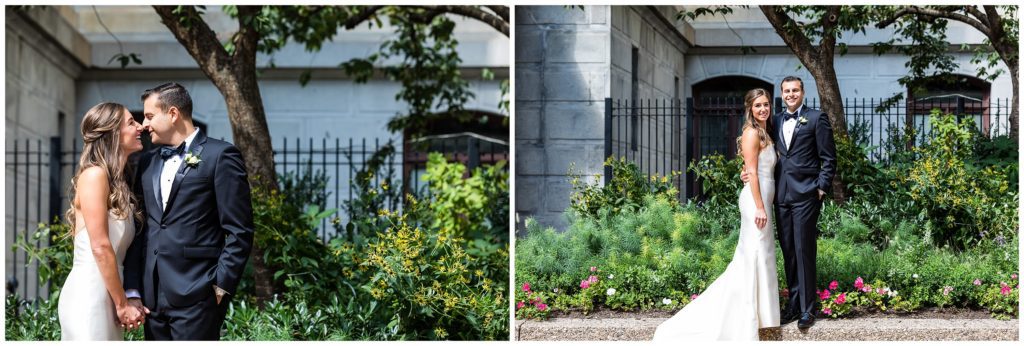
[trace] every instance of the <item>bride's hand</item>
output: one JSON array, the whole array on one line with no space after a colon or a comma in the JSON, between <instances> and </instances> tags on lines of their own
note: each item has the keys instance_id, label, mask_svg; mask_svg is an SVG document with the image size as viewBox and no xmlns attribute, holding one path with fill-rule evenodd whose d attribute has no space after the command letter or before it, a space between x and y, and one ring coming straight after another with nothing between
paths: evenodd
<instances>
[{"instance_id":1,"label":"bride's hand","mask_svg":"<svg viewBox=\"0 0 1024 346\"><path fill-rule=\"evenodd\" d=\"M760 229L764 228L767 223L767 214L764 208L758 208L756 212L755 213L755 223L758 229Z\"/></svg>"},{"instance_id":2,"label":"bride's hand","mask_svg":"<svg viewBox=\"0 0 1024 346\"><path fill-rule=\"evenodd\" d=\"M742 170L741 171L741 181L744 183L748 183L750 179L749 175L749 171L745 169L744 169Z\"/></svg>"},{"instance_id":3,"label":"bride's hand","mask_svg":"<svg viewBox=\"0 0 1024 346\"><path fill-rule=\"evenodd\" d=\"M124 304L126 305L116 307L117 311L117 315L120 321L120 324L128 330L131 330L141 326L144 320L145 315L144 312L131 304Z\"/></svg>"}]
</instances>

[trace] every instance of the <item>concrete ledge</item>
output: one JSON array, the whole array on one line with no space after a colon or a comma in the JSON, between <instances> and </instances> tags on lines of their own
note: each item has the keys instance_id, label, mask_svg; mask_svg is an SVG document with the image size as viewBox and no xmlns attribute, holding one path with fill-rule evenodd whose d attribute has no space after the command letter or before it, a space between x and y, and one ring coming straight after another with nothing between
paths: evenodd
<instances>
[{"instance_id":1,"label":"concrete ledge","mask_svg":"<svg viewBox=\"0 0 1024 346\"><path fill-rule=\"evenodd\" d=\"M1001 321L992 319L862 318L833 320L818 320L814 326L804 331L799 330L795 322L779 328L761 329L761 340L865 341L953 341L986 340L1009 341L1018 340L1019 320ZM515 340L534 341L574 341L591 340L614 341L622 340L639 341L651 340L656 327L667 318L553 318L547 321L516 321Z\"/></svg>"}]
</instances>

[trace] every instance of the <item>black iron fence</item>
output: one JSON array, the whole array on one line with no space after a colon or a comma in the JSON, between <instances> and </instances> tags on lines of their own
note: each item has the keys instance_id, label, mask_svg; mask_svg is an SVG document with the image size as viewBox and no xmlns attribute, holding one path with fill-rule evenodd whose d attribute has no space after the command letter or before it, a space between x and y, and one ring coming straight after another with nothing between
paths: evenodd
<instances>
[{"instance_id":1,"label":"black iron fence","mask_svg":"<svg viewBox=\"0 0 1024 346\"><path fill-rule=\"evenodd\" d=\"M689 164L711 154L720 154L731 160L736 154L736 141L742 129L744 109L742 98L727 98L616 100L608 98L605 102L605 157L625 158L637 164L644 173L663 176L678 172L683 174L672 181L680 192L680 199L697 197L697 183L692 173L688 171ZM1012 103L1007 99L976 99L960 96L949 96L924 99L904 100L882 108L883 99L844 99L848 133L855 142L869 149L869 159L884 164L892 153L925 143L931 138L933 127L931 120L932 109L937 109L943 114L954 114L962 118L974 119L975 128L983 136L990 137L1008 134ZM784 110L781 98L774 98L775 114ZM819 99L809 99L804 102L810 107L819 108ZM605 167L604 177L606 184L611 178L611 170ZM908 127L914 129L909 137L905 131Z\"/></svg>"},{"instance_id":2,"label":"black iron fence","mask_svg":"<svg viewBox=\"0 0 1024 346\"><path fill-rule=\"evenodd\" d=\"M5 221L7 251L5 272L7 293L17 292L23 297L30 298L48 296L45 283L36 282L40 263L31 260L29 253L11 247L19 236L29 240L41 225L62 216L67 206L67 189L72 175L77 169L81 149L78 143L62 149L60 136L46 139L19 139L8 142L5 167L6 202ZM274 152L275 167L279 177L289 174L297 176L310 175L322 175L325 179L322 189L324 209L336 209L335 215L326 218L316 231L325 241L340 235L351 218L345 207L346 203L360 197L352 182L373 156L390 143L388 138L312 139L282 138ZM425 190L420 176L425 172L428 152L443 152L448 160L460 162L471 168L508 159L510 151L507 142L470 133L460 133L425 137L392 147L393 155L386 156L369 180L367 188L380 188L384 178L392 174L392 184L403 192L385 201L387 205L402 209L404 192L415 194ZM37 243L36 247L45 247L50 245Z\"/></svg>"}]
</instances>

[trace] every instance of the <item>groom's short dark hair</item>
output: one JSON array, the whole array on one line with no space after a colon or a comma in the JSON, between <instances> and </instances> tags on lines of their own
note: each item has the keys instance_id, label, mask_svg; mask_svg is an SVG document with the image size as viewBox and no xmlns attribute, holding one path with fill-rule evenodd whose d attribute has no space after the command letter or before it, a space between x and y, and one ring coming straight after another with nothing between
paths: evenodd
<instances>
[{"instance_id":1,"label":"groom's short dark hair","mask_svg":"<svg viewBox=\"0 0 1024 346\"><path fill-rule=\"evenodd\" d=\"M780 86L785 83L788 82L796 81L800 83L800 89L802 90L806 89L804 88L804 84L801 79L801 78L794 76L791 75L784 78L780 84Z\"/></svg>"},{"instance_id":2,"label":"groom's short dark hair","mask_svg":"<svg viewBox=\"0 0 1024 346\"><path fill-rule=\"evenodd\" d=\"M192 100L187 90L181 84L173 83L166 83L145 91L141 97L143 104L151 95L156 94L160 109L165 112L171 107L176 107L181 114L190 119L192 116Z\"/></svg>"}]
</instances>

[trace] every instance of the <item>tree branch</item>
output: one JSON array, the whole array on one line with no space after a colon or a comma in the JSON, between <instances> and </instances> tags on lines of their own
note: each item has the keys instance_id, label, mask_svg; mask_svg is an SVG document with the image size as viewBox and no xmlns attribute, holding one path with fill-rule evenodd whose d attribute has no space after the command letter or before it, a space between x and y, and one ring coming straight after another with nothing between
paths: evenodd
<instances>
[{"instance_id":1,"label":"tree branch","mask_svg":"<svg viewBox=\"0 0 1024 346\"><path fill-rule=\"evenodd\" d=\"M428 22L438 15L447 13L459 15L477 20L492 27L507 37L509 36L509 22L498 15L489 13L475 6L465 6L443 5L441 6L410 6L407 8L419 8L428 11L422 16L417 16L415 19L422 22ZM357 13L344 22L345 29L351 29L374 16L378 11L387 6L369 6L362 9ZM492 11L494 7L505 8L504 13L507 18L508 11L506 6L491 6Z\"/></svg>"},{"instance_id":2,"label":"tree branch","mask_svg":"<svg viewBox=\"0 0 1024 346\"><path fill-rule=\"evenodd\" d=\"M498 16L484 11L477 7L473 6L466 6L442 5L440 6L418 6L426 9L439 11L443 13L449 13L464 16L470 18L475 19L488 25L500 32L507 37L509 36L509 23Z\"/></svg>"},{"instance_id":3,"label":"tree branch","mask_svg":"<svg viewBox=\"0 0 1024 346\"><path fill-rule=\"evenodd\" d=\"M239 30L234 39L235 50L232 58L233 62L232 66L247 65L254 66L258 45L260 38L260 33L256 30L254 25L247 25L246 22L254 20L259 14L261 10L261 6L238 6L238 14Z\"/></svg>"},{"instance_id":4,"label":"tree branch","mask_svg":"<svg viewBox=\"0 0 1024 346\"><path fill-rule=\"evenodd\" d=\"M783 11L782 7L770 5L761 5L760 8L781 38L791 49L805 66L812 67L816 67L815 59L819 52L812 44L805 34L799 30L795 21Z\"/></svg>"},{"instance_id":5,"label":"tree branch","mask_svg":"<svg viewBox=\"0 0 1024 346\"><path fill-rule=\"evenodd\" d=\"M885 28L893 23L901 17L911 15L926 16L949 19L961 22L969 25L975 28L987 36L991 36L989 28L980 22L966 15L947 11L942 11L914 6L908 6L899 10L894 15L879 22L876 27L881 28Z\"/></svg>"},{"instance_id":6,"label":"tree branch","mask_svg":"<svg viewBox=\"0 0 1024 346\"><path fill-rule=\"evenodd\" d=\"M220 76L227 72L230 67L230 58L222 45L217 38L215 33L200 16L193 6L182 6L183 16L175 12L179 6L153 6L163 23L171 32L179 42L196 61L205 74L213 81L219 80Z\"/></svg>"},{"instance_id":7,"label":"tree branch","mask_svg":"<svg viewBox=\"0 0 1024 346\"><path fill-rule=\"evenodd\" d=\"M823 58L825 59L832 60L837 38L835 31L838 24L838 17L840 14L841 6L829 6L824 17L821 20L823 21L822 28L822 38L819 45L819 59ZM831 65L831 63L827 63L827 65Z\"/></svg>"},{"instance_id":8,"label":"tree branch","mask_svg":"<svg viewBox=\"0 0 1024 346\"><path fill-rule=\"evenodd\" d=\"M509 14L509 6L492 5L488 5L487 8L488 8L500 17L506 22L509 22L510 19Z\"/></svg>"},{"instance_id":9,"label":"tree branch","mask_svg":"<svg viewBox=\"0 0 1024 346\"><path fill-rule=\"evenodd\" d=\"M344 26L346 29L350 30L354 28L363 22L369 19L375 15L377 11L384 8L386 6L368 6L363 8L357 13L349 18L345 21Z\"/></svg>"},{"instance_id":10,"label":"tree branch","mask_svg":"<svg viewBox=\"0 0 1024 346\"><path fill-rule=\"evenodd\" d=\"M976 6L963 6L964 11L978 19L980 23L983 23L991 27L992 23L987 15L979 10Z\"/></svg>"}]
</instances>

